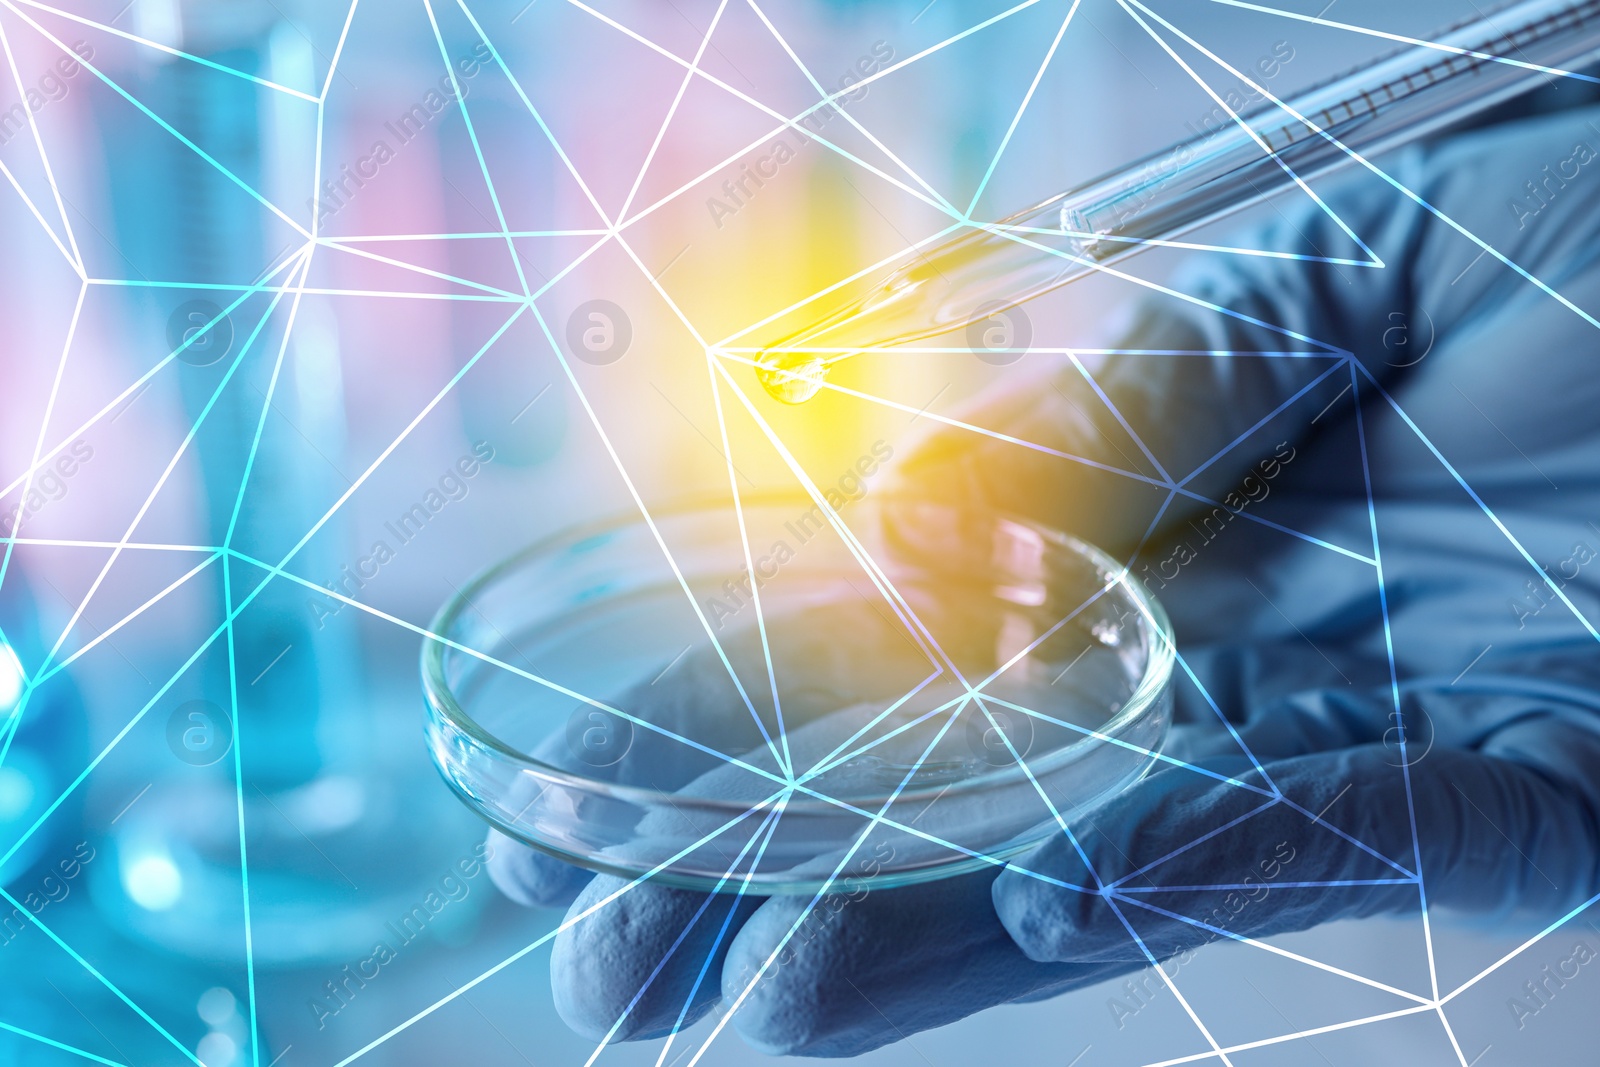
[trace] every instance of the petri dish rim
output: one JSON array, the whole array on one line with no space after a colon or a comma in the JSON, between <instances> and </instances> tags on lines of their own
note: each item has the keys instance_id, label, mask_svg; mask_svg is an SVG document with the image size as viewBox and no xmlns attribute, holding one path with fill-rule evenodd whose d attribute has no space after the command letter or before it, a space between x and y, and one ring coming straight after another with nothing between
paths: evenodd
<instances>
[{"instance_id":1,"label":"petri dish rim","mask_svg":"<svg viewBox=\"0 0 1600 1067\"><path fill-rule=\"evenodd\" d=\"M537 760L509 745L480 724L461 706L445 676L445 655L452 647L451 628L470 607L476 595L502 576L531 560L643 525L637 513L622 513L564 528L534 542L478 572L442 605L429 624L430 636L424 636L420 664L425 701L430 714L523 771L572 789L641 804L651 804L667 797L702 810L735 814L749 812L751 804L739 801L695 797L592 778ZM995 514L993 522L1013 522L1093 563L1101 572L1119 575L1115 584L1123 586L1151 627L1151 651L1138 685L1123 707L1093 732L1027 766L1034 775L1045 774L1077 759L1105 738L1114 738L1158 702L1170 682L1175 658L1175 639L1165 609L1136 576L1097 546L1028 518L1003 512ZM906 789L895 795L901 801L914 801L987 789L1015 768L1003 767L939 788ZM653 510L656 522L730 506L731 499L688 498ZM837 812L838 803L793 792L785 804L785 811ZM793 494L749 493L740 499L746 509L809 501ZM888 793L881 797L849 798L852 806L890 799ZM633 723L642 720L596 702L600 710L620 714ZM446 773L447 782L459 793L454 774ZM469 805L499 823L476 802ZM786 787L774 782L775 792Z\"/></svg>"}]
</instances>

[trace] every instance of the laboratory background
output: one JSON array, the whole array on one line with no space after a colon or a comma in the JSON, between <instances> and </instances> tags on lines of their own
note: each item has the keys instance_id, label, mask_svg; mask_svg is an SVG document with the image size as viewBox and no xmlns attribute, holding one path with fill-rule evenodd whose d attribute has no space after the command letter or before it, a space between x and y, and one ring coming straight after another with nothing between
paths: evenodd
<instances>
[{"instance_id":1,"label":"laboratory background","mask_svg":"<svg viewBox=\"0 0 1600 1067\"><path fill-rule=\"evenodd\" d=\"M757 373L764 346L830 311L845 287L1140 158L1171 169L1147 190L1159 200L1190 160L1174 146L1486 12L1468 0L397 0L0 0L0 1063L243 1067L788 1063L823 1054L879 1065L1403 1064L1485 1066L1592 1062L1600 991L1599 830L1537 794L1495 795L1523 819L1507 826L1451 753L1495 745L1513 761L1546 741L1516 733L1550 706L1564 723L1599 714L1600 513L1593 425L1600 290L1586 274L1600 192L1600 83L1546 69L1528 94L1413 145L1311 179L970 328L841 360L814 399L788 404ZM1049 464L1082 464L1026 406L1070 378L1080 390L1049 409L1071 417L1117 361L1169 389L1154 445L1114 418L1099 465L1190 496L1139 498L1134 539L1102 545L1175 620L1176 652L1143 632L1180 710L1238 741L1252 692L1271 692L1330 734L1420 679L1461 697L1458 721L1378 724L1393 779L1354 789L1319 770L1295 821L1250 831L1245 808L1218 807L1210 831L1126 846L1148 895L1093 976L982 999L885 933L815 964L828 926L947 882L784 897L841 916L789 937L797 961L739 1008L712 941L741 878L760 866L740 829L704 937L610 929L568 910L573 895L527 889L554 869L504 832L523 818L605 819L599 798L560 807L485 768L493 748L440 726L453 701L530 701L545 740L601 780L643 733L587 700L666 690L813 563L851 555L821 542L902 492L1048 494ZM1205 767L1209 785L1251 783L1251 760L1193 755L1178 739L1104 742L1149 757L1151 781ZM489 605L479 575L554 537L572 554ZM681 593L659 616L597 614L590 601L649 573ZM680 517L686 501L750 523L703 561ZM1200 646L1259 625L1285 650L1245 666ZM1231 519L1148 542L1166 498ZM523 609L571 620L523 651L505 621ZM1486 679L1520 678L1527 656L1551 657L1520 712ZM1236 463L1163 465L1223 426ZM773 629L771 650L853 642L825 618L803 634ZM1381 626L1330 607L1341 582L1366 582ZM906 938L960 941L969 911L937 911ZM1094 541L1117 506L1090 486L1072 501ZM1252 382L1270 347L1296 378L1280 397ZM643 993L668 947L676 994L669 1011ZM599 880L657 893L620 852ZM1600 777L1577 743L1550 757L1575 779ZM1198 884L1166 882L1154 858L1178 851ZM864 570L860 606L889 618L894 606ZM939 460L974 425L980 460ZM741 676L764 690L763 629ZM1437 775L1438 795L1415 801L1411 774ZM841 1011L857 1021L845 1038L819 1038ZM990 470L1036 480L995 489ZM1564 803L1568 777L1539 778Z\"/></svg>"}]
</instances>

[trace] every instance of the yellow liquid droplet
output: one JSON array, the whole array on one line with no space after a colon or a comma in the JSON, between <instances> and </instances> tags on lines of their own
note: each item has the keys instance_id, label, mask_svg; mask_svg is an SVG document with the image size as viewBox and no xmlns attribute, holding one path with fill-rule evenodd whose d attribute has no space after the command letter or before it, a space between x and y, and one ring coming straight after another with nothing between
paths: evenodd
<instances>
[{"instance_id":1,"label":"yellow liquid droplet","mask_svg":"<svg viewBox=\"0 0 1600 1067\"><path fill-rule=\"evenodd\" d=\"M827 363L815 353L768 353L759 358L756 372L759 380L771 396L787 404L799 404L809 400L820 391L827 372Z\"/></svg>"}]
</instances>

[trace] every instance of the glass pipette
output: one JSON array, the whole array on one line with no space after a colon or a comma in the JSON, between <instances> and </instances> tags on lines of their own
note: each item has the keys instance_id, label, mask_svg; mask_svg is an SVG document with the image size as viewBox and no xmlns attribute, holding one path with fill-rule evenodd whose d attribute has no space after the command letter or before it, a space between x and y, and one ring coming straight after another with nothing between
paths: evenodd
<instances>
[{"instance_id":1,"label":"glass pipette","mask_svg":"<svg viewBox=\"0 0 1600 1067\"><path fill-rule=\"evenodd\" d=\"M1367 157L1415 141L1560 75L1600 54L1600 0L1523 0L1441 34L1434 45L1412 45L1275 105L1270 103L1247 115L928 251L871 284L868 293L763 350L756 362L759 379L774 397L796 404L816 395L831 365L864 351L926 339L984 320L1127 256L1256 203L1352 160L1351 151Z\"/></svg>"}]
</instances>

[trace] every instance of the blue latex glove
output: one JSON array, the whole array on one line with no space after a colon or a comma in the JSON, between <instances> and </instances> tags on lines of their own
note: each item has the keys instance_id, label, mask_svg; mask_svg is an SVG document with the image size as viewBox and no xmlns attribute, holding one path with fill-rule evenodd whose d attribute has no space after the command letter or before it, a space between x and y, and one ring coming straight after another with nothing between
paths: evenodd
<instances>
[{"instance_id":1,"label":"blue latex glove","mask_svg":"<svg viewBox=\"0 0 1600 1067\"><path fill-rule=\"evenodd\" d=\"M1181 768L1164 769L1073 825L1092 872L1061 837L994 871L903 890L879 890L834 909L754 987L733 1019L748 1043L770 1053L853 1055L993 1005L1054 995L1187 950L1224 932L1256 937L1344 917L1415 911L1420 867L1430 906L1543 925L1600 890L1600 677L1595 641L1361 371L1346 367L1257 429L1266 415L1330 367L1327 360L1119 356L1092 367L1096 380L1163 469L1178 480L1223 453L1186 487L1219 500L1272 457L1288 464L1275 486L1270 520L1369 556L1374 521L1380 535L1389 628L1371 565L1239 518L1172 576L1140 569L1195 538L1209 504L1009 444L946 430L902 472L912 486L956 502L976 519L988 508L1023 511L1125 552L1143 544L1133 570L1149 577L1171 612L1180 648L1217 707L1182 680L1171 749L1179 757L1269 791L1269 798ZM1116 347L1141 350L1276 351L1309 348L1262 324L1274 324L1350 351L1591 619L1600 619L1594 568L1574 543L1600 545L1600 389L1592 326L1374 178L1328 199L1388 267L1381 270L1209 255L1177 288L1252 320L1162 298L1142 311ZM708 1012L719 997L739 997L810 898L733 901L645 885L564 932L551 960L558 1008L579 1031L653 1037ZM1396 178L1580 306L1600 312L1600 201L1554 187L1518 211L1487 189L1515 193L1545 163L1599 142L1593 109L1473 134L1384 164ZM970 411L971 421L1160 480L1073 368L1025 372ZM511 846L497 848L495 874L530 904L600 901L624 883L593 878ZM1340 255L1347 245L1335 226L1316 208L1293 213L1254 246ZM959 561L967 532L905 525L904 542ZM1389 880L1392 884L1297 888L1298 883ZM1261 765L1259 771L1219 719L1220 710ZM1396 713L1387 659L1392 644L1401 709ZM1034 874L1108 892L1072 892ZM1159 887L1241 885L1202 893ZM1353 434L1357 400L1368 450Z\"/></svg>"}]
</instances>

